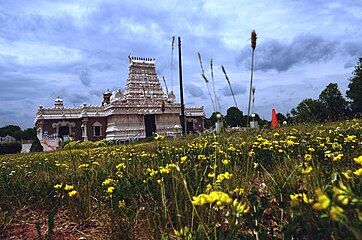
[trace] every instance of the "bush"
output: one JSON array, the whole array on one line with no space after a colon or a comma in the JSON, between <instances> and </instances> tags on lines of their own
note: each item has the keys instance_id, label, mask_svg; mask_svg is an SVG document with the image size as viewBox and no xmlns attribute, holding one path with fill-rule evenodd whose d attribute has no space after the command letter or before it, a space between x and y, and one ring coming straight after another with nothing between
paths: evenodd
<instances>
[{"instance_id":1,"label":"bush","mask_svg":"<svg viewBox=\"0 0 362 240\"><path fill-rule=\"evenodd\" d=\"M40 143L39 139L37 137L33 142L30 149L30 152L41 152L43 151L43 147Z\"/></svg>"},{"instance_id":2,"label":"bush","mask_svg":"<svg viewBox=\"0 0 362 240\"><path fill-rule=\"evenodd\" d=\"M0 154L7 154L20 153L22 149L22 146L20 142L3 142L5 143L0 143Z\"/></svg>"}]
</instances>

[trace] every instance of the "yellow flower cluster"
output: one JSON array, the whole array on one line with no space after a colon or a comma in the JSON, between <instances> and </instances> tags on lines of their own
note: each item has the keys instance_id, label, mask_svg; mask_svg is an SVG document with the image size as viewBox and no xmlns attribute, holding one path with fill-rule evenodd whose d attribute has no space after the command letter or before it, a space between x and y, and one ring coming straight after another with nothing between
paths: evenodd
<instances>
[{"instance_id":1,"label":"yellow flower cluster","mask_svg":"<svg viewBox=\"0 0 362 240\"><path fill-rule=\"evenodd\" d=\"M308 204L313 203L313 199L309 199L307 195L304 193L297 193L295 194L290 194L291 204L292 208L293 207L297 206L303 202Z\"/></svg>"},{"instance_id":2,"label":"yellow flower cluster","mask_svg":"<svg viewBox=\"0 0 362 240\"><path fill-rule=\"evenodd\" d=\"M238 214L242 214L249 213L250 209L250 207L246 204L248 203L243 203L238 201L238 199L234 199L233 203L233 207L234 206L236 211Z\"/></svg>"},{"instance_id":3,"label":"yellow flower cluster","mask_svg":"<svg viewBox=\"0 0 362 240\"><path fill-rule=\"evenodd\" d=\"M354 160L357 164L362 165L362 155L356 158L354 158ZM362 175L362 168L357 169L356 171L352 172L357 176L361 177Z\"/></svg>"},{"instance_id":4,"label":"yellow flower cluster","mask_svg":"<svg viewBox=\"0 0 362 240\"><path fill-rule=\"evenodd\" d=\"M333 194L342 205L346 205L352 202L356 202L358 200L353 197L353 192L349 189L340 181L339 184L339 188L338 188L335 186L333 186Z\"/></svg>"},{"instance_id":5,"label":"yellow flower cluster","mask_svg":"<svg viewBox=\"0 0 362 240\"><path fill-rule=\"evenodd\" d=\"M232 179L230 178L234 175L229 173L230 172L224 172L226 173L219 174L217 177L216 183L220 183L224 181L226 179Z\"/></svg>"},{"instance_id":6,"label":"yellow flower cluster","mask_svg":"<svg viewBox=\"0 0 362 240\"><path fill-rule=\"evenodd\" d=\"M317 202L313 204L313 208L317 210L322 210L328 208L329 205L331 201L328 197L329 196L325 195L321 189L316 189L315 192L316 193L318 202Z\"/></svg>"},{"instance_id":7,"label":"yellow flower cluster","mask_svg":"<svg viewBox=\"0 0 362 240\"><path fill-rule=\"evenodd\" d=\"M76 195L78 193L76 192L78 191L74 190L74 186L72 185L68 185L67 183L64 187L64 190L67 191L68 191L69 198L70 197L72 197ZM57 184L53 186L56 190L58 190L62 189L63 185L62 183L58 184Z\"/></svg>"},{"instance_id":8,"label":"yellow flower cluster","mask_svg":"<svg viewBox=\"0 0 362 240\"><path fill-rule=\"evenodd\" d=\"M195 205L201 206L207 203L216 203L216 205L220 206L223 204L229 204L233 202L232 198L230 198L228 194L223 192L217 191L213 191L209 194L201 194L197 196L194 196L193 199L192 204Z\"/></svg>"}]
</instances>

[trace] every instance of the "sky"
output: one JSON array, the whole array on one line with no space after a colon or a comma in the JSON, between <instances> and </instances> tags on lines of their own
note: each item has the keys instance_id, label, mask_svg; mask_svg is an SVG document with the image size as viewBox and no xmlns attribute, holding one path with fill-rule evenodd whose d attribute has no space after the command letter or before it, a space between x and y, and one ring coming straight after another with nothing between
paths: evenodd
<instances>
[{"instance_id":1,"label":"sky","mask_svg":"<svg viewBox=\"0 0 362 240\"><path fill-rule=\"evenodd\" d=\"M184 97L186 106L204 106L207 118L216 110L226 114L227 109L235 105L229 87L221 69L222 64L225 68L239 108L246 115L248 106L252 50L250 44L251 31L255 30L258 38L255 53L253 85L255 89L254 111L263 118L270 120L272 108L283 114L287 114L303 100L307 98L317 99L322 90L330 83L337 83L343 95L348 88L349 79L362 53L362 0L337 1L311 0L224 0L156 0L152 1L124 0L48 0L0 0L0 126L12 124L25 128L33 127L37 106L52 107L58 95L64 100L65 107L77 107L84 103L91 105L101 105L103 92L107 89L114 91L119 89L124 90L128 75L129 55L140 57L156 57L156 69L161 83L166 91L162 78L165 78L169 91L174 90L179 103L179 78L177 37L181 36ZM197 52L201 54L206 76L209 80L208 88L202 76ZM219 102L214 109L208 89L212 97L216 96ZM172 56L172 35L176 37L175 50ZM211 79L210 59L213 63L214 83Z\"/></svg>"}]
</instances>

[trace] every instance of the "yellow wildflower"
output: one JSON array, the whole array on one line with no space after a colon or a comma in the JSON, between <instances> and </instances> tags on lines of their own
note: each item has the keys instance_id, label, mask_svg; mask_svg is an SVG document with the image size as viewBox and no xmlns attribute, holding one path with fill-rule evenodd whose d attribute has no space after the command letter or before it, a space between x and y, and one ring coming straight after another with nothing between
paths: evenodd
<instances>
[{"instance_id":1,"label":"yellow wildflower","mask_svg":"<svg viewBox=\"0 0 362 240\"><path fill-rule=\"evenodd\" d=\"M121 208L125 208L126 205L124 200L121 201L121 199L118 203L118 207Z\"/></svg>"},{"instance_id":2,"label":"yellow wildflower","mask_svg":"<svg viewBox=\"0 0 362 240\"><path fill-rule=\"evenodd\" d=\"M300 169L300 172L303 174L308 174L314 169L310 166L306 167L305 169L303 168Z\"/></svg>"},{"instance_id":3,"label":"yellow wildflower","mask_svg":"<svg viewBox=\"0 0 362 240\"><path fill-rule=\"evenodd\" d=\"M123 163L121 163L117 165L116 168L119 172L120 171L126 169L126 165Z\"/></svg>"},{"instance_id":4,"label":"yellow wildflower","mask_svg":"<svg viewBox=\"0 0 362 240\"><path fill-rule=\"evenodd\" d=\"M215 177L215 174L214 173L210 173L209 172L208 177L211 178Z\"/></svg>"},{"instance_id":5,"label":"yellow wildflower","mask_svg":"<svg viewBox=\"0 0 362 240\"><path fill-rule=\"evenodd\" d=\"M350 170L348 170L344 172L342 172L342 175L348 180L352 178L351 175L353 171L349 169Z\"/></svg>"},{"instance_id":6,"label":"yellow wildflower","mask_svg":"<svg viewBox=\"0 0 362 240\"><path fill-rule=\"evenodd\" d=\"M329 213L330 213L330 217L334 220L336 221L340 219L339 218L343 217L344 216L343 213L344 210L341 207L337 206L332 206Z\"/></svg>"},{"instance_id":7,"label":"yellow wildflower","mask_svg":"<svg viewBox=\"0 0 362 240\"><path fill-rule=\"evenodd\" d=\"M315 149L311 147L307 149L309 150L307 151L314 152L315 152Z\"/></svg>"},{"instance_id":8,"label":"yellow wildflower","mask_svg":"<svg viewBox=\"0 0 362 240\"><path fill-rule=\"evenodd\" d=\"M337 161L341 160L344 155L340 153L341 154L337 154L339 155L333 157L333 161Z\"/></svg>"},{"instance_id":9,"label":"yellow wildflower","mask_svg":"<svg viewBox=\"0 0 362 240\"><path fill-rule=\"evenodd\" d=\"M185 163L188 158L187 156L184 156L180 158L181 162L181 164Z\"/></svg>"},{"instance_id":10,"label":"yellow wildflower","mask_svg":"<svg viewBox=\"0 0 362 240\"><path fill-rule=\"evenodd\" d=\"M312 160L312 155L310 154L305 154L304 158L307 162L308 161Z\"/></svg>"},{"instance_id":11,"label":"yellow wildflower","mask_svg":"<svg viewBox=\"0 0 362 240\"><path fill-rule=\"evenodd\" d=\"M161 140L165 139L165 136L159 135L158 135L153 138L156 140Z\"/></svg>"},{"instance_id":12,"label":"yellow wildflower","mask_svg":"<svg viewBox=\"0 0 362 240\"><path fill-rule=\"evenodd\" d=\"M63 185L61 184L63 183L54 185L54 188L58 190L59 189L61 189Z\"/></svg>"},{"instance_id":13,"label":"yellow wildflower","mask_svg":"<svg viewBox=\"0 0 362 240\"><path fill-rule=\"evenodd\" d=\"M74 186L72 185L65 184L67 185L64 187L64 190L69 191L74 189Z\"/></svg>"},{"instance_id":14,"label":"yellow wildflower","mask_svg":"<svg viewBox=\"0 0 362 240\"><path fill-rule=\"evenodd\" d=\"M108 187L107 192L107 193L111 193L112 194L115 188L116 187L110 186L112 187Z\"/></svg>"},{"instance_id":15,"label":"yellow wildflower","mask_svg":"<svg viewBox=\"0 0 362 240\"><path fill-rule=\"evenodd\" d=\"M348 142L356 142L356 138L358 138L354 135L349 135L343 139L345 140L343 141Z\"/></svg>"},{"instance_id":16,"label":"yellow wildflower","mask_svg":"<svg viewBox=\"0 0 362 240\"><path fill-rule=\"evenodd\" d=\"M230 161L226 159L225 159L221 161L223 162L222 163L225 165L229 164Z\"/></svg>"},{"instance_id":17,"label":"yellow wildflower","mask_svg":"<svg viewBox=\"0 0 362 240\"><path fill-rule=\"evenodd\" d=\"M302 198L302 194L298 193L299 194L290 194L291 204L292 207L298 206L300 203L300 199Z\"/></svg>"},{"instance_id":18,"label":"yellow wildflower","mask_svg":"<svg viewBox=\"0 0 362 240\"><path fill-rule=\"evenodd\" d=\"M303 200L305 203L309 204L314 202L313 199L309 199L305 193L302 194Z\"/></svg>"},{"instance_id":19,"label":"yellow wildflower","mask_svg":"<svg viewBox=\"0 0 362 240\"><path fill-rule=\"evenodd\" d=\"M359 168L359 169L353 172L356 176L362 176L362 168Z\"/></svg>"},{"instance_id":20,"label":"yellow wildflower","mask_svg":"<svg viewBox=\"0 0 362 240\"><path fill-rule=\"evenodd\" d=\"M256 154L255 153L253 150L251 151L247 154L251 157L252 157Z\"/></svg>"},{"instance_id":21,"label":"yellow wildflower","mask_svg":"<svg viewBox=\"0 0 362 240\"><path fill-rule=\"evenodd\" d=\"M233 202L233 206L235 207L237 213L242 214L248 213L250 211L250 207L245 203L243 203L239 202L236 198Z\"/></svg>"},{"instance_id":22,"label":"yellow wildflower","mask_svg":"<svg viewBox=\"0 0 362 240\"><path fill-rule=\"evenodd\" d=\"M362 155L356 158L354 158L354 161L358 164L362 165Z\"/></svg>"},{"instance_id":23,"label":"yellow wildflower","mask_svg":"<svg viewBox=\"0 0 362 240\"><path fill-rule=\"evenodd\" d=\"M77 191L75 190L73 190L68 193L69 197L72 197L76 195L77 193Z\"/></svg>"},{"instance_id":24,"label":"yellow wildflower","mask_svg":"<svg viewBox=\"0 0 362 240\"><path fill-rule=\"evenodd\" d=\"M237 194L235 195L240 196L246 191L242 188L236 188L233 190L233 194Z\"/></svg>"},{"instance_id":25,"label":"yellow wildflower","mask_svg":"<svg viewBox=\"0 0 362 240\"><path fill-rule=\"evenodd\" d=\"M89 166L89 164L83 163L85 164L80 164L78 167L79 169L84 168L88 168Z\"/></svg>"},{"instance_id":26,"label":"yellow wildflower","mask_svg":"<svg viewBox=\"0 0 362 240\"><path fill-rule=\"evenodd\" d=\"M112 184L113 183L113 179L109 178L105 179L102 183L102 186L106 186Z\"/></svg>"},{"instance_id":27,"label":"yellow wildflower","mask_svg":"<svg viewBox=\"0 0 362 240\"><path fill-rule=\"evenodd\" d=\"M315 192L316 193L318 202L314 204L313 203L313 208L317 210L322 210L328 208L329 204L330 204L330 200L327 195L324 194L321 189L316 189Z\"/></svg>"},{"instance_id":28,"label":"yellow wildflower","mask_svg":"<svg viewBox=\"0 0 362 240\"><path fill-rule=\"evenodd\" d=\"M223 204L223 203L228 204L232 203L233 199L229 197L229 195L223 192L215 191L214 191L209 194L200 194L200 195L195 197L194 195L192 203L194 205L198 205L200 206L206 203L215 203L219 206Z\"/></svg>"}]
</instances>

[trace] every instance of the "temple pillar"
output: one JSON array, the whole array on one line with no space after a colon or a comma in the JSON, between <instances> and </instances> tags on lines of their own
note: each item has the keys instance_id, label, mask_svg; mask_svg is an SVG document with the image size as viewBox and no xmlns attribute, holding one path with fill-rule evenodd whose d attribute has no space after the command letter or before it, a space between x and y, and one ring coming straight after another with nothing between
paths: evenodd
<instances>
[{"instance_id":1,"label":"temple pillar","mask_svg":"<svg viewBox=\"0 0 362 240\"><path fill-rule=\"evenodd\" d=\"M82 131L82 136L84 141L88 141L87 125L88 119L89 118L84 118L82 121L82 127L81 125Z\"/></svg>"},{"instance_id":2,"label":"temple pillar","mask_svg":"<svg viewBox=\"0 0 362 240\"><path fill-rule=\"evenodd\" d=\"M42 121L40 121L38 125L37 132L37 136L40 141L43 140L44 128L44 122Z\"/></svg>"}]
</instances>

